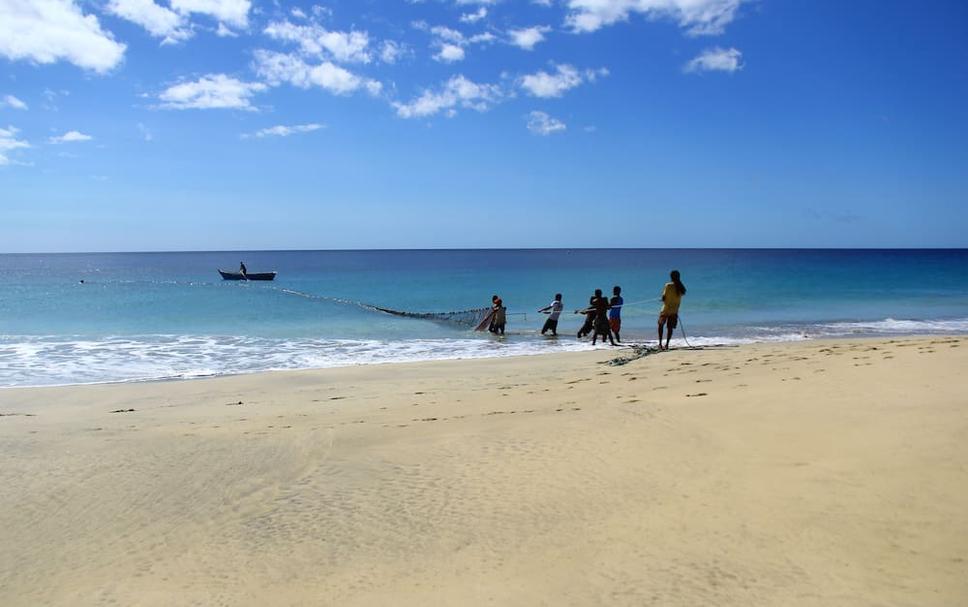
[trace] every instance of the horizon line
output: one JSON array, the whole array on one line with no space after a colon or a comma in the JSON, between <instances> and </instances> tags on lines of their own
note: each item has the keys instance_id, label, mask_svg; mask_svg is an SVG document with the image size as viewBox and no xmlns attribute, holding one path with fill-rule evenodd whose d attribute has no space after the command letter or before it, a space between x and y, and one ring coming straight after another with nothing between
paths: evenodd
<instances>
[{"instance_id":1,"label":"horizon line","mask_svg":"<svg viewBox=\"0 0 968 607\"><path fill-rule=\"evenodd\" d=\"M129 250L80 251L40 251L0 252L0 255L98 255L121 254L180 254L203 253L296 253L321 252L373 252L490 251L684 251L918 251L966 251L968 247L877 247L873 246L851 247L822 246L812 247L715 247L580 247L425 247L406 248L400 247L376 248L292 249L235 249Z\"/></svg>"}]
</instances>

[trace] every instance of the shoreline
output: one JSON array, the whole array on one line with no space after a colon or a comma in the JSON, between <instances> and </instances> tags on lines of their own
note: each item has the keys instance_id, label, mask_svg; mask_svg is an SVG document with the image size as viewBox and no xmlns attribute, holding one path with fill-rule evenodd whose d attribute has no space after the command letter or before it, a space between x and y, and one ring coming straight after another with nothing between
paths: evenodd
<instances>
[{"instance_id":1,"label":"shoreline","mask_svg":"<svg viewBox=\"0 0 968 607\"><path fill-rule=\"evenodd\" d=\"M48 384L16 385L0 385L0 393L11 390L57 388L110 385L146 384L206 380L220 378L243 377L265 374L314 372L352 368L467 361L477 361L501 359L517 359L535 357L582 354L593 352L622 352L647 347L651 349L653 340L622 342L619 346L593 345L584 341L578 342L588 347L584 349L554 351L535 351L476 356L428 358L411 361L403 360L385 360L293 368L273 368L199 374L89 381ZM799 339L787 339L742 341L738 337L734 343L704 343L690 346L680 345L672 350L694 350L746 347L754 346L852 341L926 339L934 338L965 337L965 333L927 333L915 334L805 337ZM682 343L683 338L673 338Z\"/></svg>"},{"instance_id":2,"label":"shoreline","mask_svg":"<svg viewBox=\"0 0 968 607\"><path fill-rule=\"evenodd\" d=\"M406 363L212 377L192 380L0 390L0 484L0 603L11 605L110 603L137 605L497 604L642 605L950 605L968 601L968 519L968 400L963 370L968 362L968 336L838 339L664 352L610 367L618 352L608 350L515 357Z\"/></svg>"}]
</instances>

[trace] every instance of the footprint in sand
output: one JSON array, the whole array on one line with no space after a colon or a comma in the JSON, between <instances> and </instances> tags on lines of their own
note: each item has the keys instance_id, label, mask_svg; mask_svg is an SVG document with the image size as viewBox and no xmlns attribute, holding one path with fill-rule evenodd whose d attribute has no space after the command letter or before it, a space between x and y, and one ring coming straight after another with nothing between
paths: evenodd
<instances>
[{"instance_id":1,"label":"footprint in sand","mask_svg":"<svg viewBox=\"0 0 968 607\"><path fill-rule=\"evenodd\" d=\"M709 394L704 392L699 392L701 393L687 394L684 396L688 397L701 397L706 396Z\"/></svg>"}]
</instances>

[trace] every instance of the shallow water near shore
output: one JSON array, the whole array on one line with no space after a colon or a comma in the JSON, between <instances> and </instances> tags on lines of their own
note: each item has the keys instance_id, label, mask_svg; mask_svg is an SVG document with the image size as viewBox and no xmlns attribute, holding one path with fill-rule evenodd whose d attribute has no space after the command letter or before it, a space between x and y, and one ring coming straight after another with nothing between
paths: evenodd
<instances>
[{"instance_id":1,"label":"shallow water near shore","mask_svg":"<svg viewBox=\"0 0 968 607\"><path fill-rule=\"evenodd\" d=\"M802 340L811 338L968 332L968 250L698 250L537 250L315 251L0 255L0 387L139 380L406 361L501 356L588 349L590 344L573 338L582 318L571 311L584 305L594 288L624 287L623 340L653 340L657 297L672 268L679 269L689 290L682 307L683 327L691 344ZM508 335L501 340L456 324L392 316L367 308L367 304L411 312L439 312L487 306L493 293L501 294L509 311ZM537 334L545 317L535 311L548 303L555 292L563 292L565 305L557 340ZM269 283L222 282L216 268L235 270L242 259L251 271L279 271L276 281Z\"/></svg>"}]
</instances>

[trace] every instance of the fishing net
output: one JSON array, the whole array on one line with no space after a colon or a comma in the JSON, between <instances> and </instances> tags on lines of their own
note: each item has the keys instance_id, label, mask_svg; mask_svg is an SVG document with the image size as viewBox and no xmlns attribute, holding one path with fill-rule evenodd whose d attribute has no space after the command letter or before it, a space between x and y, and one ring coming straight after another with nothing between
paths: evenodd
<instances>
[{"instance_id":1,"label":"fishing net","mask_svg":"<svg viewBox=\"0 0 968 607\"><path fill-rule=\"evenodd\" d=\"M397 316L441 322L473 327L479 325L490 311L490 308L486 307L466 310L445 312L412 312L395 310L376 306L371 307L378 311Z\"/></svg>"}]
</instances>

